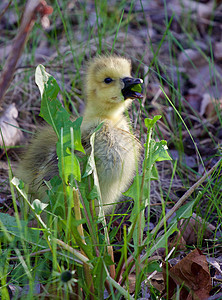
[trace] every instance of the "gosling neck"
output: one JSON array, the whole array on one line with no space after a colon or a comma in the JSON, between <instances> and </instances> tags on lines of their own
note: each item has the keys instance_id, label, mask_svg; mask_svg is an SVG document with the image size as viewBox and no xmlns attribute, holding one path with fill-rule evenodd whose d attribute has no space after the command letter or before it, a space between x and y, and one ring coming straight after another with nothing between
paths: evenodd
<instances>
[{"instance_id":1,"label":"gosling neck","mask_svg":"<svg viewBox=\"0 0 222 300\"><path fill-rule=\"evenodd\" d=\"M115 126L119 126L117 125L121 123L124 119L125 121L124 112L130 104L125 101L124 102L117 106L108 107L104 107L100 106L99 107L92 103L87 103L83 117L83 121L86 125L86 123L90 124L99 124L100 122L108 120L110 122Z\"/></svg>"},{"instance_id":2,"label":"gosling neck","mask_svg":"<svg viewBox=\"0 0 222 300\"><path fill-rule=\"evenodd\" d=\"M110 111L103 110L99 110L95 107L89 107L87 106L84 113L83 118L88 121L94 121L99 120L100 122L106 120L115 121L113 122L117 121L123 117L123 111L116 110Z\"/></svg>"}]
</instances>

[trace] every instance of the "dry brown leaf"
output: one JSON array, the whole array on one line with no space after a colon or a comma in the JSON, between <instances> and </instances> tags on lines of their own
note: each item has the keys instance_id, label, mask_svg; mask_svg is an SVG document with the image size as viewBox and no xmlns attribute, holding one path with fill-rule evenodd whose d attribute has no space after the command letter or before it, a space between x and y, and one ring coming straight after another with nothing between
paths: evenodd
<instances>
[{"instance_id":1,"label":"dry brown leaf","mask_svg":"<svg viewBox=\"0 0 222 300\"><path fill-rule=\"evenodd\" d=\"M187 246L187 244L184 238L183 237L182 233L180 231L178 232L174 235L173 236L172 238L169 238L168 243L168 247L170 251L173 247L175 247L177 251L182 251L187 249L186 244Z\"/></svg>"},{"instance_id":2,"label":"dry brown leaf","mask_svg":"<svg viewBox=\"0 0 222 300\"><path fill-rule=\"evenodd\" d=\"M18 143L22 139L23 135L21 130L15 127L19 127L18 123L17 123L16 119L18 116L18 112L16 107L14 103L13 103L5 110L3 114L0 118L0 127L2 132L2 137L1 135L0 136L0 145L3 146L3 142L4 139L4 143L6 147L9 146L13 146ZM3 140L2 139L3 135Z\"/></svg>"},{"instance_id":3,"label":"dry brown leaf","mask_svg":"<svg viewBox=\"0 0 222 300\"><path fill-rule=\"evenodd\" d=\"M176 247L177 251L186 249L186 245L190 245L197 244L198 237L205 238L209 238L215 230L215 227L202 219L201 217L198 217L194 212L192 216L189 220L185 219L179 221L177 226L179 230L170 240L169 238L169 249L172 249L172 247Z\"/></svg>"},{"instance_id":4,"label":"dry brown leaf","mask_svg":"<svg viewBox=\"0 0 222 300\"><path fill-rule=\"evenodd\" d=\"M130 274L127 279L128 281L129 287L129 291L130 293L134 293L135 291L136 279L136 275L134 274Z\"/></svg>"},{"instance_id":5,"label":"dry brown leaf","mask_svg":"<svg viewBox=\"0 0 222 300\"><path fill-rule=\"evenodd\" d=\"M180 233L185 241L188 245L196 244L197 242L198 234L204 237L205 238L209 238L215 230L215 227L202 219L202 218L193 213L192 217L188 220L181 220L178 222L178 226Z\"/></svg>"},{"instance_id":6,"label":"dry brown leaf","mask_svg":"<svg viewBox=\"0 0 222 300\"><path fill-rule=\"evenodd\" d=\"M161 294L164 290L164 280L163 273L159 272L158 271L155 275L154 274L150 280L153 287L155 287Z\"/></svg>"},{"instance_id":7,"label":"dry brown leaf","mask_svg":"<svg viewBox=\"0 0 222 300\"><path fill-rule=\"evenodd\" d=\"M213 98L207 93L206 92L203 96L202 103L201 101L200 114L202 117L204 114L207 119L211 119L215 120L215 117L217 120L217 110L221 110L222 108L222 98L217 100Z\"/></svg>"},{"instance_id":8,"label":"dry brown leaf","mask_svg":"<svg viewBox=\"0 0 222 300\"><path fill-rule=\"evenodd\" d=\"M181 300L200 300L204 300L209 297L209 293L212 289L211 278L208 268L208 264L206 258L199 249L195 249L172 268L168 263L168 267L165 262L163 265L163 271L165 286L168 285L168 297L170 298L177 295L175 291L178 286L180 290L179 295ZM169 278L167 279L167 274Z\"/></svg>"},{"instance_id":9,"label":"dry brown leaf","mask_svg":"<svg viewBox=\"0 0 222 300\"><path fill-rule=\"evenodd\" d=\"M207 259L208 263L214 267L217 271L216 273L221 275L219 276L222 276L222 257L214 258L216 257L208 257Z\"/></svg>"},{"instance_id":10,"label":"dry brown leaf","mask_svg":"<svg viewBox=\"0 0 222 300\"><path fill-rule=\"evenodd\" d=\"M204 93L207 93L211 95L211 97L218 98L221 96L221 90L220 88L221 84L222 70L219 64L214 64L213 70L206 58L200 51L192 49L187 49L179 55L179 62L180 66L184 68L184 72L188 75L190 81L193 87L189 88L188 92L188 96L186 98L192 107L196 109L200 107L200 101ZM199 96L200 99L198 99L198 94Z\"/></svg>"},{"instance_id":11,"label":"dry brown leaf","mask_svg":"<svg viewBox=\"0 0 222 300\"><path fill-rule=\"evenodd\" d=\"M222 109L222 98L216 100L214 96L213 97L214 91L213 93L209 93L197 94L189 93L185 98L192 108L196 110L202 117L206 118L209 122L214 123L218 120L218 113L219 111L219 114Z\"/></svg>"}]
</instances>

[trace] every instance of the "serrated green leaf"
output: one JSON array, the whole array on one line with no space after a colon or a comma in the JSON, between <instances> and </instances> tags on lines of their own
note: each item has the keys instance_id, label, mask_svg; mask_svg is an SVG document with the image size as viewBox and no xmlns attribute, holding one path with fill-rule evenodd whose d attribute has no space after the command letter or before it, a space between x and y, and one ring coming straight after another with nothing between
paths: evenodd
<instances>
[{"instance_id":1,"label":"serrated green leaf","mask_svg":"<svg viewBox=\"0 0 222 300\"><path fill-rule=\"evenodd\" d=\"M133 88L132 86L131 91L134 91L140 93L142 92L142 88L141 84L135 84L137 85L133 85Z\"/></svg>"},{"instance_id":2,"label":"serrated green leaf","mask_svg":"<svg viewBox=\"0 0 222 300\"><path fill-rule=\"evenodd\" d=\"M178 221L178 220L182 219L186 219L192 217L194 204L195 204L197 199L195 199L182 206L176 211L176 216L171 220L170 224L177 223Z\"/></svg>"},{"instance_id":3,"label":"serrated green leaf","mask_svg":"<svg viewBox=\"0 0 222 300\"><path fill-rule=\"evenodd\" d=\"M152 118L154 119L146 118L144 121L146 128L147 126L148 131L153 128L156 122L160 119L161 119L161 116L159 115L157 115Z\"/></svg>"},{"instance_id":4,"label":"serrated green leaf","mask_svg":"<svg viewBox=\"0 0 222 300\"><path fill-rule=\"evenodd\" d=\"M97 199L98 197L98 192L96 187L94 185L93 187L88 195L87 199L88 197L88 201L89 200Z\"/></svg>"},{"instance_id":5,"label":"serrated green leaf","mask_svg":"<svg viewBox=\"0 0 222 300\"><path fill-rule=\"evenodd\" d=\"M43 210L49 205L47 204L42 202L38 199L35 199L32 204L32 208L33 208L36 214L40 215Z\"/></svg>"},{"instance_id":6,"label":"serrated green leaf","mask_svg":"<svg viewBox=\"0 0 222 300\"><path fill-rule=\"evenodd\" d=\"M150 248L148 254L149 252L149 256L150 256L155 252L153 251L157 251L155 250L161 248L166 248L168 246L166 241L167 241L169 236L171 235L176 231L178 231L177 224L175 223L173 224L172 224L168 230L164 234L160 236L160 238L155 241L155 245ZM145 256L144 257L145 259Z\"/></svg>"},{"instance_id":7,"label":"serrated green leaf","mask_svg":"<svg viewBox=\"0 0 222 300\"><path fill-rule=\"evenodd\" d=\"M150 143L150 147L149 156L151 156L151 159L149 160L150 164L148 167L151 167L155 162L167 160L172 160L172 159L168 153L168 151L167 142L164 140L157 142L153 140L151 140Z\"/></svg>"},{"instance_id":8,"label":"serrated green leaf","mask_svg":"<svg viewBox=\"0 0 222 300\"><path fill-rule=\"evenodd\" d=\"M59 173L61 177L64 176L65 183L68 183L69 179L73 175L76 180L81 181L81 175L79 162L76 156L73 152L75 150L85 153L84 149L81 142L81 126L82 118L79 118L73 121L71 121L69 113L63 108L61 103L56 99L57 95L60 90L58 85L55 79L49 74L45 70L44 66L39 65L36 70L36 82L40 90L42 98L40 116L44 118L54 129L58 137L57 150Z\"/></svg>"},{"instance_id":9,"label":"serrated green leaf","mask_svg":"<svg viewBox=\"0 0 222 300\"><path fill-rule=\"evenodd\" d=\"M37 66L35 74L35 81L38 86L40 91L41 97L43 97L43 94L46 93L47 97L49 97L51 100L56 99L58 93L60 89L55 79L50 74L45 71L45 67L41 64Z\"/></svg>"},{"instance_id":10,"label":"serrated green leaf","mask_svg":"<svg viewBox=\"0 0 222 300\"><path fill-rule=\"evenodd\" d=\"M40 65L36 68L35 79L37 85L38 85L42 99L40 112L40 116L44 118L47 123L53 126L54 129L57 133L54 119L58 116L59 112L63 109L61 104L56 98L60 89L55 79L49 74L45 71L45 67L41 65Z\"/></svg>"},{"instance_id":11,"label":"serrated green leaf","mask_svg":"<svg viewBox=\"0 0 222 300\"><path fill-rule=\"evenodd\" d=\"M84 149L81 142L81 130L80 128L82 120L82 116L81 118L79 118L73 122L70 121L66 122L62 128L63 135L62 138L63 144L65 149L69 148L72 149L85 153ZM60 131L61 133L61 128L58 128ZM72 141L74 142L72 145ZM61 135L61 134L62 133L58 134Z\"/></svg>"},{"instance_id":12,"label":"serrated green leaf","mask_svg":"<svg viewBox=\"0 0 222 300\"><path fill-rule=\"evenodd\" d=\"M58 93L60 89L55 79L49 74L45 70L44 66L39 65L36 70L36 82L40 90L42 98L40 116L45 119L45 121L53 127L58 137L63 127L63 133L64 135L63 140L68 143L70 143L65 146L71 148L71 140L75 141L74 142L74 150L80 151L84 153L84 150L81 143L81 132L80 128L82 120L82 118L78 118L72 122L69 113L64 109L62 105L58 99L56 99ZM70 136L71 132L70 128L74 129L72 130L73 140Z\"/></svg>"},{"instance_id":13,"label":"serrated green leaf","mask_svg":"<svg viewBox=\"0 0 222 300\"><path fill-rule=\"evenodd\" d=\"M71 126L69 126L73 128L74 144L74 149L81 152L85 153L84 149L81 142L81 129L82 117L80 117L75 120L76 121L71 122ZM66 130L65 126L64 129Z\"/></svg>"},{"instance_id":14,"label":"serrated green leaf","mask_svg":"<svg viewBox=\"0 0 222 300\"><path fill-rule=\"evenodd\" d=\"M61 148L61 144L60 140L57 144L57 153L59 158L58 162L59 172L61 178L64 178L66 184L68 184L70 175L71 176L72 174L77 181L81 181L81 176L80 165L77 156L69 150L68 152L65 148L63 152Z\"/></svg>"}]
</instances>

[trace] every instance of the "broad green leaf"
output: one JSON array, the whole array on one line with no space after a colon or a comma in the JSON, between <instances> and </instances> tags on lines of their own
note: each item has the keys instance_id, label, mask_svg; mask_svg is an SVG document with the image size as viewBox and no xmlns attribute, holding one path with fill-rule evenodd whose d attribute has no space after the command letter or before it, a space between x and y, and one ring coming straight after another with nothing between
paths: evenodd
<instances>
[{"instance_id":1,"label":"broad green leaf","mask_svg":"<svg viewBox=\"0 0 222 300\"><path fill-rule=\"evenodd\" d=\"M64 191L62 181L60 177L58 176L54 176L50 181L51 189L47 191L48 196L50 200L48 210L49 211L54 215L59 216L62 218L64 218L65 211L64 202Z\"/></svg>"},{"instance_id":2,"label":"broad green leaf","mask_svg":"<svg viewBox=\"0 0 222 300\"><path fill-rule=\"evenodd\" d=\"M167 148L168 150L167 143L164 139L163 141L157 142L151 139L150 143L150 147L149 156L151 156L150 160L149 158L148 161L149 163L148 168L152 166L155 162L167 160L172 160L168 153Z\"/></svg>"},{"instance_id":3,"label":"broad green leaf","mask_svg":"<svg viewBox=\"0 0 222 300\"><path fill-rule=\"evenodd\" d=\"M61 144L60 140L57 144L57 153L59 158L58 162L59 172L61 178L64 178L66 184L68 184L70 175L71 176L72 174L76 180L81 181L81 174L79 162L77 156L73 153L71 153L70 148L62 149L64 150L63 152L61 148Z\"/></svg>"},{"instance_id":4,"label":"broad green leaf","mask_svg":"<svg viewBox=\"0 0 222 300\"><path fill-rule=\"evenodd\" d=\"M0 217L1 223L4 227L4 229L0 226L0 240L2 239L4 235L4 231L6 229L8 233L12 235L20 242L21 238L26 242L36 245L37 245L42 248L44 248L48 247L46 241L40 238L40 231L28 227L28 222L23 220L20 220L21 225L21 229L19 228L16 220L15 217L9 215L4 213L0 213Z\"/></svg>"},{"instance_id":5,"label":"broad green leaf","mask_svg":"<svg viewBox=\"0 0 222 300\"><path fill-rule=\"evenodd\" d=\"M141 234L141 232L144 232L145 224L145 216L144 214L145 210L143 209L140 213L139 217L140 221L141 222L136 222L135 229L134 227L133 234L133 238L135 250L138 246L138 242L140 238L138 235L138 233ZM132 212L131 217L130 215L130 220L132 224L136 221L135 218L138 211L134 205ZM130 232L132 229L131 225L129 229Z\"/></svg>"},{"instance_id":6,"label":"broad green leaf","mask_svg":"<svg viewBox=\"0 0 222 300\"><path fill-rule=\"evenodd\" d=\"M150 180L158 180L159 176L158 178L158 171L155 164L153 165L152 166L151 173L147 172L145 172L145 180L148 180L150 176Z\"/></svg>"},{"instance_id":7,"label":"broad green leaf","mask_svg":"<svg viewBox=\"0 0 222 300\"><path fill-rule=\"evenodd\" d=\"M133 91L140 93L142 92L142 85L141 84L137 84L135 85L130 89Z\"/></svg>"},{"instance_id":8,"label":"broad green leaf","mask_svg":"<svg viewBox=\"0 0 222 300\"><path fill-rule=\"evenodd\" d=\"M7 231L14 236L21 238L21 232L19 228L16 220L15 217L11 216L8 214L0 213L0 216L1 222L4 226ZM20 220L21 226L23 228L27 226L28 224L28 222L23 220ZM0 231L0 238L2 238L4 236L3 229L1 226Z\"/></svg>"},{"instance_id":9,"label":"broad green leaf","mask_svg":"<svg viewBox=\"0 0 222 300\"><path fill-rule=\"evenodd\" d=\"M43 210L49 205L47 204L42 202L38 199L35 199L32 204L32 206L36 214L40 215Z\"/></svg>"},{"instance_id":10,"label":"broad green leaf","mask_svg":"<svg viewBox=\"0 0 222 300\"><path fill-rule=\"evenodd\" d=\"M94 269L92 270L92 274L94 278L94 284L97 290L98 295L98 299L104 299L104 285L106 278L107 280L107 275L104 268L104 258L101 256L97 257L96 256L93 260Z\"/></svg>"},{"instance_id":11,"label":"broad green leaf","mask_svg":"<svg viewBox=\"0 0 222 300\"><path fill-rule=\"evenodd\" d=\"M176 216L171 220L170 224L176 223L177 225L178 220L182 219L186 219L192 217L193 212L193 208L197 200L197 198L180 207L176 212Z\"/></svg>"},{"instance_id":12,"label":"broad green leaf","mask_svg":"<svg viewBox=\"0 0 222 300\"><path fill-rule=\"evenodd\" d=\"M73 123L72 121L72 125L71 127L73 128L74 142L74 149L81 152L85 153L84 149L81 142L81 129L82 117L77 118Z\"/></svg>"},{"instance_id":13,"label":"broad green leaf","mask_svg":"<svg viewBox=\"0 0 222 300\"><path fill-rule=\"evenodd\" d=\"M59 115L61 118L61 112L63 109L62 105L56 98L60 89L56 81L51 75L46 72L44 66L40 65L39 65L36 70L35 79L37 85L38 85L42 99L40 112L40 116L44 118L46 122L52 126L56 132L57 133L55 122L55 120Z\"/></svg>"},{"instance_id":14,"label":"broad green leaf","mask_svg":"<svg viewBox=\"0 0 222 300\"><path fill-rule=\"evenodd\" d=\"M38 86L40 91L41 97L43 97L43 94L46 93L47 97L49 97L51 100L56 99L57 95L60 90L60 89L55 79L50 74L45 71L45 67L41 64L37 66L35 76L35 81Z\"/></svg>"},{"instance_id":15,"label":"broad green leaf","mask_svg":"<svg viewBox=\"0 0 222 300\"><path fill-rule=\"evenodd\" d=\"M81 132L80 128L81 126L82 118L79 118L74 121L71 121L69 113L63 108L61 103L56 99L57 95L60 90L58 85L55 79L51 75L47 73L42 65L39 65L36 70L36 82L39 88L42 98L40 116L44 118L54 129L58 137L57 149L58 161L59 173L62 179L63 175L66 185L72 176L79 181L81 180L81 175L79 162L76 156L73 152L76 150L85 153L83 147L81 143Z\"/></svg>"},{"instance_id":16,"label":"broad green leaf","mask_svg":"<svg viewBox=\"0 0 222 300\"><path fill-rule=\"evenodd\" d=\"M61 177L64 176L65 182L68 183L68 181L69 177L73 175L76 180L81 181L81 176L80 165L77 157L74 152L75 149L84 153L84 150L81 143L81 137L80 126L82 119L80 118L72 123L70 128L69 125L70 124L66 124L64 128L60 131L62 135L63 136L59 136L59 137L56 148L57 150L58 159L59 173Z\"/></svg>"},{"instance_id":17,"label":"broad green leaf","mask_svg":"<svg viewBox=\"0 0 222 300\"><path fill-rule=\"evenodd\" d=\"M19 182L19 185L18 185L20 189L24 189L25 187L24 183L21 179Z\"/></svg>"},{"instance_id":18,"label":"broad green leaf","mask_svg":"<svg viewBox=\"0 0 222 300\"><path fill-rule=\"evenodd\" d=\"M193 208L196 201L196 199L193 199L195 200L189 202L181 207L180 207L176 213L177 220L181 219L182 218L190 218L192 216L193 212Z\"/></svg>"},{"instance_id":19,"label":"broad green leaf","mask_svg":"<svg viewBox=\"0 0 222 300\"><path fill-rule=\"evenodd\" d=\"M162 118L161 117L160 115L159 115L157 115L152 118L154 119L146 118L144 121L146 128L147 126L148 131L152 129L157 121Z\"/></svg>"},{"instance_id":20,"label":"broad green leaf","mask_svg":"<svg viewBox=\"0 0 222 300\"><path fill-rule=\"evenodd\" d=\"M156 273L157 272L161 272L162 270L161 266L160 268L160 263L156 261L150 261L152 262L148 262L143 272L146 273L150 273L150 274L154 272Z\"/></svg>"},{"instance_id":21,"label":"broad green leaf","mask_svg":"<svg viewBox=\"0 0 222 300\"><path fill-rule=\"evenodd\" d=\"M155 244L155 245L151 247L147 253L141 260L141 262L142 262L147 259L147 256L151 256L154 252L155 251L160 248L166 248L167 244L166 244L169 236L171 235L176 231L178 231L177 224L175 223L170 226L170 227L167 231L167 232L162 235L159 239L156 239Z\"/></svg>"},{"instance_id":22,"label":"broad green leaf","mask_svg":"<svg viewBox=\"0 0 222 300\"><path fill-rule=\"evenodd\" d=\"M40 90L42 98L40 116L53 127L59 137L62 127L64 136L63 138L66 142L70 142L70 144L65 146L71 148L71 139L70 132L71 132L70 128L73 128L73 132L74 150L80 151L84 153L84 150L81 143L81 132L80 128L82 120L82 118L78 118L72 122L71 116L62 106L62 105L58 99L56 99L58 93L60 89L55 79L49 74L45 70L44 66L39 65L36 70L36 82Z\"/></svg>"},{"instance_id":23,"label":"broad green leaf","mask_svg":"<svg viewBox=\"0 0 222 300\"><path fill-rule=\"evenodd\" d=\"M88 201L89 200L97 199L98 197L98 192L96 187L94 185L93 187L89 194L88 195L87 199L88 197Z\"/></svg>"}]
</instances>

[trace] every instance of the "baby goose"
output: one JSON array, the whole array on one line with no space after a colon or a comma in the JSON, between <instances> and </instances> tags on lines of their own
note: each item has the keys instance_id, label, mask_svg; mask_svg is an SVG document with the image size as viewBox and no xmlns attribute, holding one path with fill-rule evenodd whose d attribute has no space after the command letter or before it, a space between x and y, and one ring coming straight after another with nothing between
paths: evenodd
<instances>
[{"instance_id":1,"label":"baby goose","mask_svg":"<svg viewBox=\"0 0 222 300\"><path fill-rule=\"evenodd\" d=\"M130 131L130 128L127 120L123 113L131 104L133 99L142 97L141 93L133 91L133 87L144 82L140 79L131 77L131 64L129 60L125 58L117 56L98 56L89 65L86 75L85 84L86 104L81 127L82 139L83 145L87 145L86 149L86 153L90 153L89 139L91 135L100 123L103 122L102 126L95 136L94 152L98 177L99 181L103 205L106 213L112 210L112 205L118 201L121 195L129 185L135 173L136 165L140 155L140 144ZM38 192L39 187L42 186L44 180L49 181L53 176L58 175L56 148L57 138L52 128L48 126L41 129L31 144L24 158L20 164L16 173L24 182L29 184L34 192Z\"/></svg>"}]
</instances>

